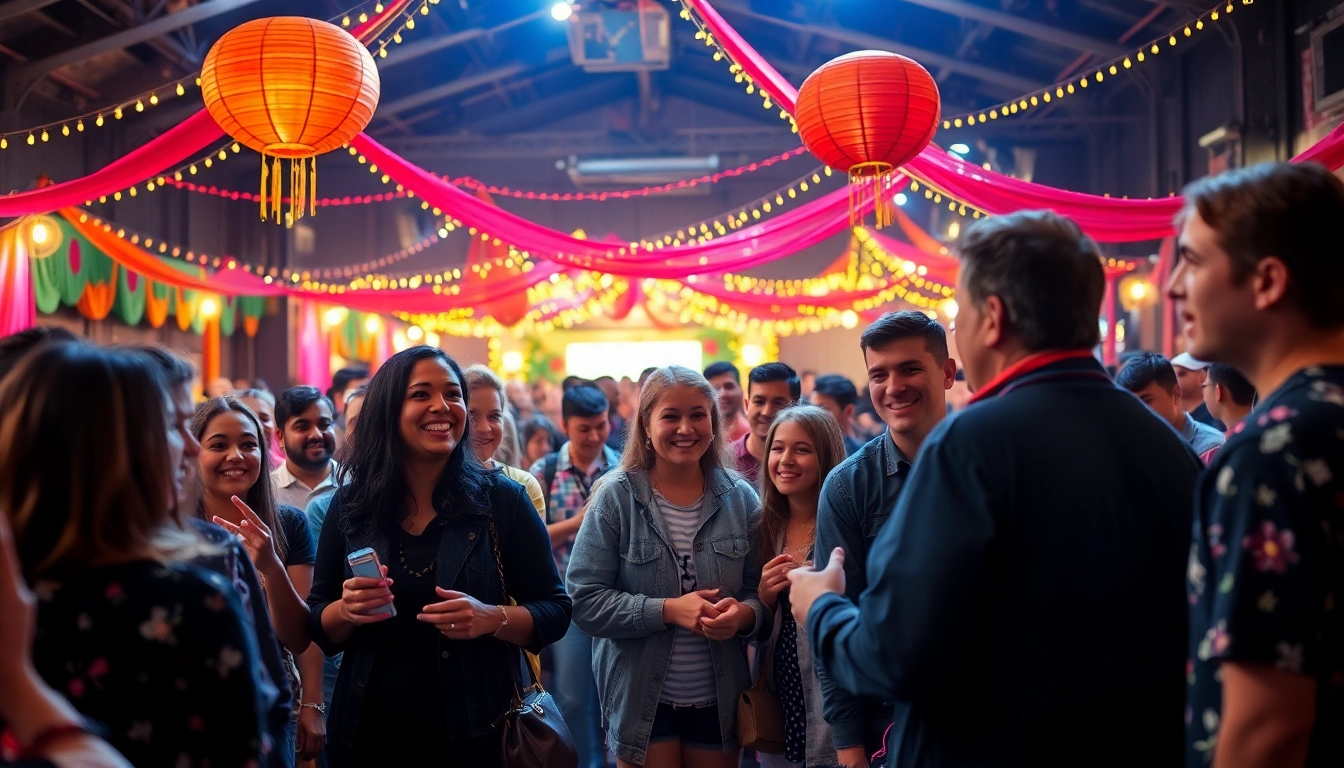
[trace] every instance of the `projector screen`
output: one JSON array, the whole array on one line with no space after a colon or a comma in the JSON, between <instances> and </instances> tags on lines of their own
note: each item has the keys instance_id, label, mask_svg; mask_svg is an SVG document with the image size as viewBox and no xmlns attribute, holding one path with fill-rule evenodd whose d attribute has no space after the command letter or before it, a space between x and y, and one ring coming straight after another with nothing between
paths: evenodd
<instances>
[{"instance_id":1,"label":"projector screen","mask_svg":"<svg viewBox=\"0 0 1344 768\"><path fill-rule=\"evenodd\" d=\"M565 351L566 374L592 380L605 375L618 380L626 376L636 381L643 370L650 367L661 367L674 364L700 371L703 367L701 342L693 340L676 341L608 342L575 342L567 345Z\"/></svg>"}]
</instances>

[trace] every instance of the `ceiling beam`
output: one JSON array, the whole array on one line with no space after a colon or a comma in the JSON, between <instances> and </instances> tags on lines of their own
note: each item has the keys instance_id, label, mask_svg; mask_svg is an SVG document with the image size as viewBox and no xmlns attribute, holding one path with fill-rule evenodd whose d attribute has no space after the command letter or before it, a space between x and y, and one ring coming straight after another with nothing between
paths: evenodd
<instances>
[{"instance_id":1,"label":"ceiling beam","mask_svg":"<svg viewBox=\"0 0 1344 768\"><path fill-rule=\"evenodd\" d=\"M9 2L0 3L0 22L52 5L60 0L9 0Z\"/></svg>"},{"instance_id":2,"label":"ceiling beam","mask_svg":"<svg viewBox=\"0 0 1344 768\"><path fill-rule=\"evenodd\" d=\"M960 0L902 0L906 3L984 23L997 28L1017 33L1028 37L1081 51L1091 52L1107 59L1122 56L1129 51L1115 43L1062 29L1001 11L995 10Z\"/></svg>"},{"instance_id":3,"label":"ceiling beam","mask_svg":"<svg viewBox=\"0 0 1344 768\"><path fill-rule=\"evenodd\" d=\"M529 63L515 62L471 76L455 79L436 87L422 90L385 104L380 105L379 112L385 114L396 114L495 82L524 73L538 65ZM555 49L547 53L543 65L554 64L569 57L568 51L564 49Z\"/></svg>"},{"instance_id":4,"label":"ceiling beam","mask_svg":"<svg viewBox=\"0 0 1344 768\"><path fill-rule=\"evenodd\" d=\"M608 75L574 89L539 99L512 110L494 112L477 119L462 122L456 127L463 131L480 135L508 134L521 132L551 118L566 117L585 112L631 95L633 91L629 79L615 75Z\"/></svg>"},{"instance_id":5,"label":"ceiling beam","mask_svg":"<svg viewBox=\"0 0 1344 768\"><path fill-rule=\"evenodd\" d=\"M173 31L258 2L258 0L210 0L174 13L170 14L43 59L14 68L7 77L10 83L27 84L63 67L80 62L110 51L117 50L148 41Z\"/></svg>"},{"instance_id":6,"label":"ceiling beam","mask_svg":"<svg viewBox=\"0 0 1344 768\"><path fill-rule=\"evenodd\" d=\"M953 56L930 51L858 31L825 25L805 24L762 14L735 3L722 2L717 4L719 10L755 19L797 32L813 33L862 48L890 51L910 57L926 67L943 67L951 71L984 81L991 82L1013 89L1017 94L1044 89L1050 84L1007 72L1000 69L961 60Z\"/></svg>"},{"instance_id":7,"label":"ceiling beam","mask_svg":"<svg viewBox=\"0 0 1344 768\"><path fill-rule=\"evenodd\" d=\"M498 158L557 157L629 153L749 153L756 156L797 148L799 139L792 134L769 126L732 128L678 128L668 136L650 140L631 134L616 135L606 130L563 132L516 133L498 136L459 135L389 139L386 145L405 158L424 162L429 166L444 162L446 158L469 157L473 160Z\"/></svg>"},{"instance_id":8,"label":"ceiling beam","mask_svg":"<svg viewBox=\"0 0 1344 768\"><path fill-rule=\"evenodd\" d=\"M542 9L535 12L503 23L491 28L472 28L437 37L431 37L397 47L389 51L388 58L378 60L380 71L421 58L425 55L496 34L537 19L549 16L549 10Z\"/></svg>"}]
</instances>

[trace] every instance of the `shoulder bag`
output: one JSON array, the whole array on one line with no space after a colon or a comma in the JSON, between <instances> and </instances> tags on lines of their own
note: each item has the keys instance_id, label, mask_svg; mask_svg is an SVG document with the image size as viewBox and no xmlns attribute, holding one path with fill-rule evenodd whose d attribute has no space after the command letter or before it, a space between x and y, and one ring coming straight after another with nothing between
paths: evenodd
<instances>
[{"instance_id":1,"label":"shoulder bag","mask_svg":"<svg viewBox=\"0 0 1344 768\"><path fill-rule=\"evenodd\" d=\"M509 768L578 768L578 757L569 728L562 717L552 696L544 689L539 680L536 659L529 654L527 661L532 684L521 690L518 681L514 679L514 694L511 704L496 724L500 739L500 764ZM499 538L491 512L488 517L492 547L501 587L510 603L515 604L508 594L499 546ZM511 675L517 675L517 663L510 663Z\"/></svg>"}]
</instances>

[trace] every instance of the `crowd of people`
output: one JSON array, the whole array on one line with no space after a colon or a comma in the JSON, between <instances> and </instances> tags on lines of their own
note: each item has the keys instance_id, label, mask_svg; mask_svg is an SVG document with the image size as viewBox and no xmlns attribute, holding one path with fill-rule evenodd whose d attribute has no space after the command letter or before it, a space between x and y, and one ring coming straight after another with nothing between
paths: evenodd
<instances>
[{"instance_id":1,"label":"crowd of people","mask_svg":"<svg viewBox=\"0 0 1344 768\"><path fill-rule=\"evenodd\" d=\"M1189 351L1172 359L1141 352L1110 371L1095 358L1104 281L1099 251L1071 220L1043 211L979 220L961 235L955 361L943 326L916 310L885 313L861 333L866 396L848 379L769 362L743 373L730 363L649 369L635 381L508 382L426 345L397 353L377 370L342 369L327 392L301 385L276 394L227 382L193 403L191 366L161 348L101 348L51 328L0 339L0 763L70 766L518 765L502 725L541 673L580 766L797 766L1344 766L1344 322L1344 260L1328 255L1328 228L1344 218L1344 183L1316 166L1273 164L1228 173L1191 185L1178 223L1180 260L1168 286Z\"/></svg>"}]
</instances>

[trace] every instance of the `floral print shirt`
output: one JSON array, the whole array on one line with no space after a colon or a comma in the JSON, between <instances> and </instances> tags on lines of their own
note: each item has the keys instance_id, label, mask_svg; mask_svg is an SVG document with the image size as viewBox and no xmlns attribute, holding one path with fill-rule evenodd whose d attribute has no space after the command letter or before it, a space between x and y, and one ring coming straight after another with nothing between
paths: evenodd
<instances>
[{"instance_id":1,"label":"floral print shirt","mask_svg":"<svg viewBox=\"0 0 1344 768\"><path fill-rule=\"evenodd\" d=\"M82 714L104 725L106 738L132 765L180 768L257 766L269 744L264 721L266 706L259 683L257 644L233 587L220 575L195 566L140 561L83 570L74 578L38 578L32 586L40 601L33 660L41 676Z\"/></svg>"},{"instance_id":2,"label":"floral print shirt","mask_svg":"<svg viewBox=\"0 0 1344 768\"><path fill-rule=\"evenodd\" d=\"M1314 678L1317 684L1316 714L1307 766L1344 766L1344 612L1338 604L1344 597L1344 367L1309 368L1294 375L1239 425L1201 479L1198 491L1187 587L1190 604L1190 653L1187 665L1187 768L1210 766L1222 718L1222 660L1258 664Z\"/></svg>"}]
</instances>

